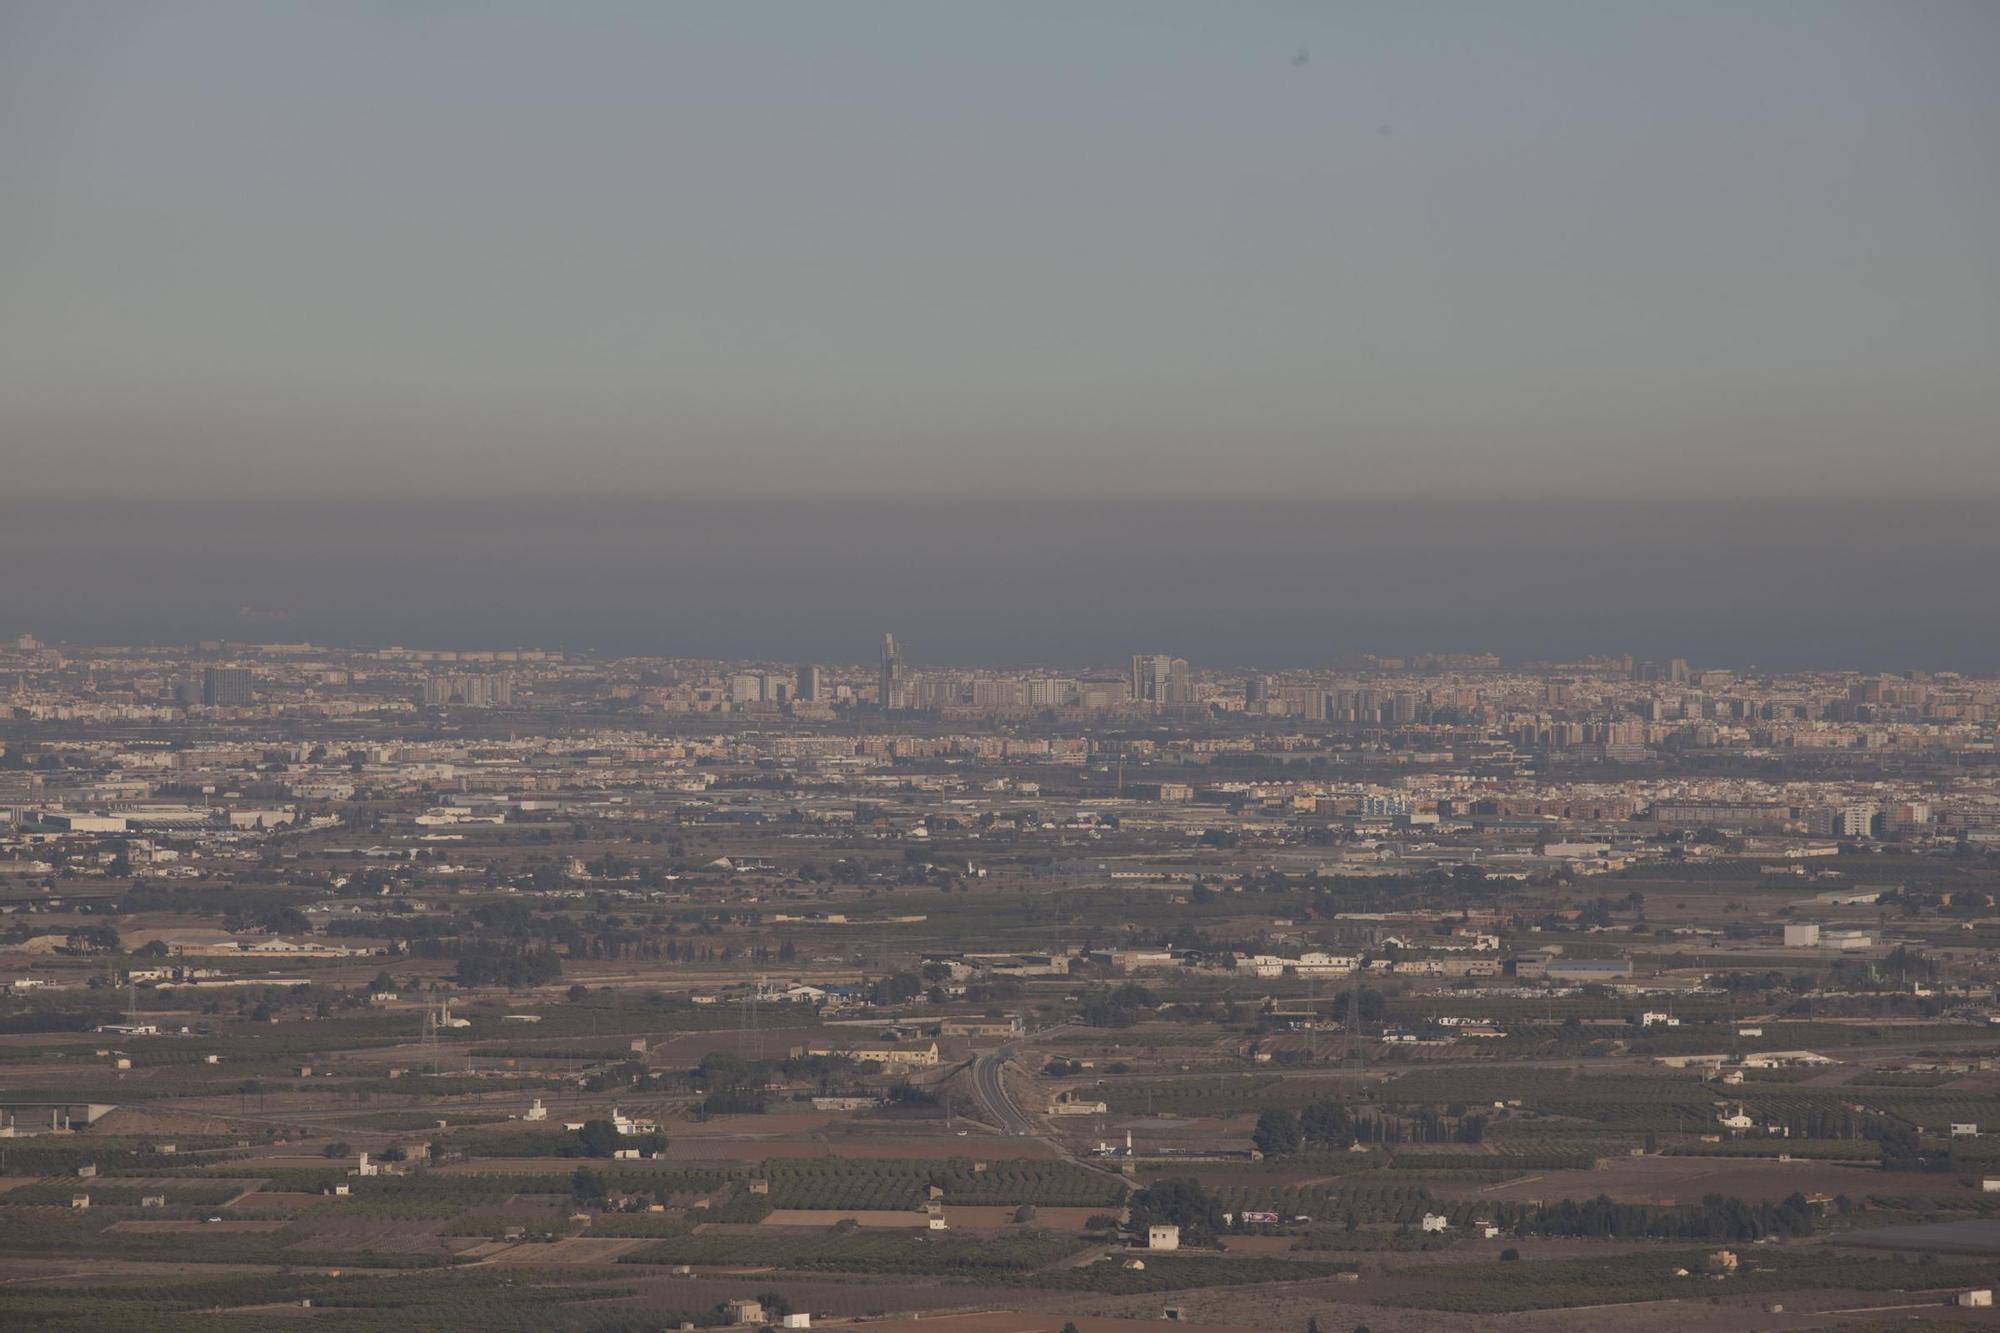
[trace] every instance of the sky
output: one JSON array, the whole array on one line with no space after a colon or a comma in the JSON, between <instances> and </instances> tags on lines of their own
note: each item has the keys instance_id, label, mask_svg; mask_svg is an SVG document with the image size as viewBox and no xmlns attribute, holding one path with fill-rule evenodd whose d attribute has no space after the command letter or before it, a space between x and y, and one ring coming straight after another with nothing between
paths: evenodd
<instances>
[{"instance_id":1,"label":"sky","mask_svg":"<svg viewBox=\"0 0 2000 1333\"><path fill-rule=\"evenodd\" d=\"M589 652L834 663L871 661L884 631L894 631L914 666L1119 664L1135 652L1173 652L1200 666L1318 666L1351 652L1493 651L1512 661L1622 653L1724 668L2000 671L2000 620L1993 613L2000 526L1988 501L1637 503L1257 500L676 501L536 498L494 500L54 502L0 509L0 638L28 631L54 642L178 644L198 639L434 648L541 647Z\"/></svg>"},{"instance_id":2,"label":"sky","mask_svg":"<svg viewBox=\"0 0 2000 1333\"><path fill-rule=\"evenodd\" d=\"M1180 0L509 3L505 0L0 0L0 631L87 642L241 639L866 660L891 628L920 664L1102 661L1166 650L1206 663L1315 664L1348 651L1494 650L1518 659L1621 651L1721 665L2000 669L1991 575L2000 562L2000 5L1985 1L1190 3Z\"/></svg>"},{"instance_id":3,"label":"sky","mask_svg":"<svg viewBox=\"0 0 2000 1333\"><path fill-rule=\"evenodd\" d=\"M1994 500L2000 485L2000 8L1989 0L1507 3L724 3L340 3L0 0L0 505L65 501L452 502L546 498L675 502L1269 501L1511 503Z\"/></svg>"}]
</instances>

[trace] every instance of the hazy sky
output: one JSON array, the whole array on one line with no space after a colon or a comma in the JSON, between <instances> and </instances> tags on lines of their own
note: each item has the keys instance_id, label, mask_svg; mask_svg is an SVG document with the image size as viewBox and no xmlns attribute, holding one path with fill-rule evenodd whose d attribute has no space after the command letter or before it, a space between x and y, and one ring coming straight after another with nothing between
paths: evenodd
<instances>
[{"instance_id":1,"label":"hazy sky","mask_svg":"<svg viewBox=\"0 0 2000 1333\"><path fill-rule=\"evenodd\" d=\"M459 648L519 645L689 656L759 656L792 661L868 661L893 629L916 665L1111 662L1141 651L1171 651L1199 664L1305 665L1352 651L1491 650L1515 659L1622 652L1734 667L2000 670L2000 619L1992 615L2000 533L1992 502L1631 503L1222 501L565 501L540 498L492 501L81 503L0 506L0 638L24 631L75 643L184 643L198 638Z\"/></svg>"},{"instance_id":2,"label":"hazy sky","mask_svg":"<svg viewBox=\"0 0 2000 1333\"><path fill-rule=\"evenodd\" d=\"M0 495L1088 495L2000 495L2000 3L1895 3L1102 3L217 3L0 0Z\"/></svg>"}]
</instances>

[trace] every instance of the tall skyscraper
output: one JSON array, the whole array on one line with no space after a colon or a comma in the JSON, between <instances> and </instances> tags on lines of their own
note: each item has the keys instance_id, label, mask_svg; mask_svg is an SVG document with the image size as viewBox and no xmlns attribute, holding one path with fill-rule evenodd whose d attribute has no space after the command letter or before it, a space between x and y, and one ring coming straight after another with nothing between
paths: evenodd
<instances>
[{"instance_id":1,"label":"tall skyscraper","mask_svg":"<svg viewBox=\"0 0 2000 1333\"><path fill-rule=\"evenodd\" d=\"M879 681L878 707L885 711L901 707L902 662L895 636L891 632L883 635Z\"/></svg>"},{"instance_id":2,"label":"tall skyscraper","mask_svg":"<svg viewBox=\"0 0 2000 1333\"><path fill-rule=\"evenodd\" d=\"M1187 660L1160 654L1134 655L1132 662L1131 694L1134 700L1159 704L1177 704L1193 702L1194 694Z\"/></svg>"},{"instance_id":3,"label":"tall skyscraper","mask_svg":"<svg viewBox=\"0 0 2000 1333\"><path fill-rule=\"evenodd\" d=\"M253 702L252 673L247 668L210 668L203 668L202 683L202 703L206 706L247 706Z\"/></svg>"},{"instance_id":4,"label":"tall skyscraper","mask_svg":"<svg viewBox=\"0 0 2000 1333\"><path fill-rule=\"evenodd\" d=\"M796 683L795 698L802 702L817 703L822 701L823 686L821 670L816 664L798 667Z\"/></svg>"},{"instance_id":5,"label":"tall skyscraper","mask_svg":"<svg viewBox=\"0 0 2000 1333\"><path fill-rule=\"evenodd\" d=\"M1167 655L1145 654L1132 657L1131 686L1131 696L1136 701L1159 701L1165 692L1167 674L1171 660Z\"/></svg>"}]
</instances>

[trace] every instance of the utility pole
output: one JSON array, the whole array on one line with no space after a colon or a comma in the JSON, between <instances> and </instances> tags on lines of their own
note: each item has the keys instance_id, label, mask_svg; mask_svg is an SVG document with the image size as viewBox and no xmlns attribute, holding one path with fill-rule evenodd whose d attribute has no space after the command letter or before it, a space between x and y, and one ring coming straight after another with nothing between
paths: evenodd
<instances>
[{"instance_id":1,"label":"utility pole","mask_svg":"<svg viewBox=\"0 0 2000 1333\"><path fill-rule=\"evenodd\" d=\"M761 978L754 970L749 973L749 987L745 1000L743 1031L746 1056L751 1061L760 1060L762 1051L759 1007L761 1000Z\"/></svg>"}]
</instances>

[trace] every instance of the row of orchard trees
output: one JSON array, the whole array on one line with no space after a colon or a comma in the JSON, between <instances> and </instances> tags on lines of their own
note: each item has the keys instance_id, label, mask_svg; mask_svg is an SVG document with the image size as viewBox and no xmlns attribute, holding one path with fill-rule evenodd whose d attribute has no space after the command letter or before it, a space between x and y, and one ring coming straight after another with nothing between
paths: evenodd
<instances>
[{"instance_id":1,"label":"row of orchard trees","mask_svg":"<svg viewBox=\"0 0 2000 1333\"><path fill-rule=\"evenodd\" d=\"M1257 1147L1266 1157L1280 1157L1310 1150L1343 1150L1354 1144L1447 1143L1477 1144L1483 1141L1486 1119L1477 1115L1448 1116L1426 1107L1406 1117L1385 1115L1353 1116L1339 1103L1329 1099L1312 1102L1297 1113L1282 1107L1266 1108L1260 1115L1252 1136Z\"/></svg>"},{"instance_id":2,"label":"row of orchard trees","mask_svg":"<svg viewBox=\"0 0 2000 1333\"><path fill-rule=\"evenodd\" d=\"M1796 1192L1777 1204L1712 1194L1705 1196L1699 1205L1674 1207L1616 1203L1607 1196L1582 1201L1566 1199L1542 1205L1496 1203L1491 1210L1493 1223L1507 1230L1524 1235L1750 1241L1767 1236L1796 1237L1812 1235L1819 1209Z\"/></svg>"}]
</instances>

